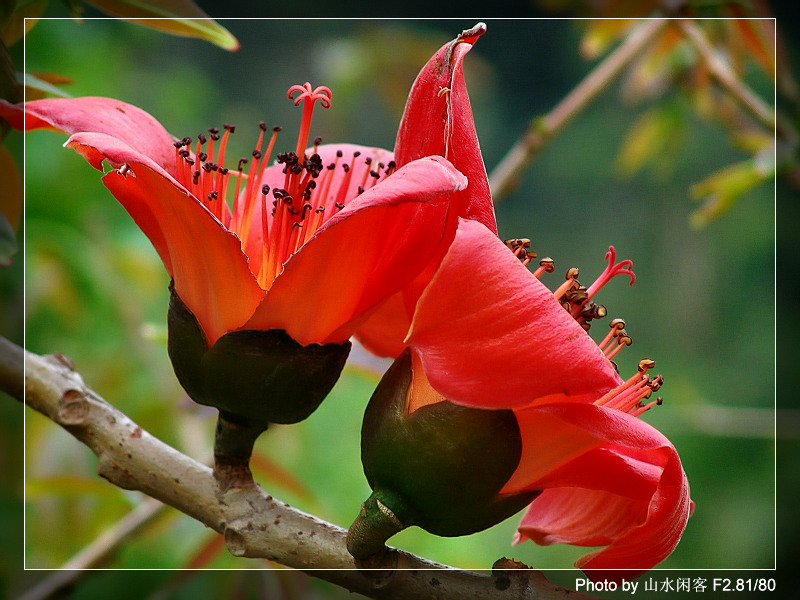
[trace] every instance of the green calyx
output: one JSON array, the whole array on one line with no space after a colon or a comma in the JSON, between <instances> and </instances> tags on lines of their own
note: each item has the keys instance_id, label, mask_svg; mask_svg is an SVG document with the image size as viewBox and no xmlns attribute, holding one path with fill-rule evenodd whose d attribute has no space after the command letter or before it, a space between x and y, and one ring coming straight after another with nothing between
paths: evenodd
<instances>
[{"instance_id":1,"label":"green calyx","mask_svg":"<svg viewBox=\"0 0 800 600\"><path fill-rule=\"evenodd\" d=\"M431 533L443 536L467 535L488 528L521 510L536 496L536 492L502 495L497 494L518 466L522 450L522 443L516 418L511 410L486 410L463 407L449 402L442 402L421 407L411 414L406 414L406 397L412 376L409 350L400 356L386 373L374 393L366 410L362 428L362 462L367 480L374 492L353 525L358 528L349 547L351 553L358 558L380 549L384 541L395 533L383 518L370 508L370 500L380 514L384 505L403 526L417 525Z\"/></svg>"},{"instance_id":2,"label":"green calyx","mask_svg":"<svg viewBox=\"0 0 800 600\"><path fill-rule=\"evenodd\" d=\"M189 396L197 403L215 407L235 419L258 422L287 424L301 421L310 415L328 394L338 379L351 347L350 343L301 346L283 330L239 330L224 334L211 348L195 316L184 304L172 286L168 317L168 351L177 378Z\"/></svg>"}]
</instances>

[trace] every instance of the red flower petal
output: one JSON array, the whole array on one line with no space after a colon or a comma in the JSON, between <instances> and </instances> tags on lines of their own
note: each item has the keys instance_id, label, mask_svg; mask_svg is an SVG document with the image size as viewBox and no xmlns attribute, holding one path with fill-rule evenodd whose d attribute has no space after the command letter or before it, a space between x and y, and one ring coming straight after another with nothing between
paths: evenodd
<instances>
[{"instance_id":1,"label":"red flower petal","mask_svg":"<svg viewBox=\"0 0 800 600\"><path fill-rule=\"evenodd\" d=\"M118 167L128 165L103 176L103 182L122 205L153 244L174 282L176 291L186 305L196 316L211 344L228 331L239 328L251 315L263 296L263 292L250 272L238 238L226 230L206 208L156 164L118 139L101 133L80 133L71 137L66 144L80 153L95 167L100 168L103 159Z\"/></svg>"},{"instance_id":2,"label":"red flower petal","mask_svg":"<svg viewBox=\"0 0 800 600\"><path fill-rule=\"evenodd\" d=\"M481 23L471 30L464 32L454 40L442 46L423 68L412 86L399 128L395 146L395 157L398 165L402 166L412 160L431 155L445 156L468 179L469 185L463 193L455 196L452 201L453 214L477 220L496 233L496 223L487 176L479 145L463 73L463 59L477 40L486 30L485 25Z\"/></svg>"},{"instance_id":3,"label":"red flower petal","mask_svg":"<svg viewBox=\"0 0 800 600\"><path fill-rule=\"evenodd\" d=\"M339 342L349 338L368 310L409 281L430 258L430 254L439 242L446 212L448 193L465 188L466 179L441 157L429 157L410 163L362 194L324 224L311 240L290 258L247 326L258 329L283 328L301 344Z\"/></svg>"},{"instance_id":4,"label":"red flower petal","mask_svg":"<svg viewBox=\"0 0 800 600\"><path fill-rule=\"evenodd\" d=\"M52 98L27 102L24 107L25 112L24 125L25 131L43 128L55 129L71 135L80 132L102 133L117 138L131 148L148 157L172 174L174 170L175 158L175 149L172 144L174 139L155 118L140 108L114 99L101 97L83 97L70 99ZM0 115L8 118L14 128L23 129L22 112L5 103L0 105Z\"/></svg>"},{"instance_id":5,"label":"red flower petal","mask_svg":"<svg viewBox=\"0 0 800 600\"><path fill-rule=\"evenodd\" d=\"M569 395L602 394L622 382L595 342L558 303L550 291L530 273L497 237L479 223L461 219L451 247L419 301L406 342L420 354L426 372L433 386L452 402L475 407L496 408L522 407L543 396L556 393Z\"/></svg>"},{"instance_id":6,"label":"red flower petal","mask_svg":"<svg viewBox=\"0 0 800 600\"><path fill-rule=\"evenodd\" d=\"M545 489L527 509L520 525L520 533L515 540L516 544L528 538L540 545L549 545L557 543L585 546L608 546L627 531L631 525L631 518L642 522L647 514L642 512L647 505L629 498L600 490L577 488L569 488Z\"/></svg>"},{"instance_id":7,"label":"red flower petal","mask_svg":"<svg viewBox=\"0 0 800 600\"><path fill-rule=\"evenodd\" d=\"M518 412L523 442L523 462L539 462L535 454L540 448L546 452L549 440L535 438L544 428L535 421L543 418L546 426L557 427L558 435L581 440L577 445L582 449L589 438L595 438L595 447L573 458L561 461L554 460L552 472L536 475L529 465L521 464L518 470L535 477L525 486L515 473L517 489L545 489L543 493L534 500L520 523L517 542L528 538L540 544L564 543L589 546L604 545L608 547L583 556L575 565L584 569L626 569L616 573L589 573L590 577L611 579L632 578L653 567L669 555L680 539L693 508L689 495L689 485L673 445L652 426L626 413L597 406L568 403L542 406Z\"/></svg>"},{"instance_id":8,"label":"red flower petal","mask_svg":"<svg viewBox=\"0 0 800 600\"><path fill-rule=\"evenodd\" d=\"M362 345L372 354L382 357L397 357L405 349L406 345L403 341L409 329L414 308L414 301L413 294L410 303L408 294L402 290L393 295L377 307L357 332L356 336Z\"/></svg>"}]
</instances>

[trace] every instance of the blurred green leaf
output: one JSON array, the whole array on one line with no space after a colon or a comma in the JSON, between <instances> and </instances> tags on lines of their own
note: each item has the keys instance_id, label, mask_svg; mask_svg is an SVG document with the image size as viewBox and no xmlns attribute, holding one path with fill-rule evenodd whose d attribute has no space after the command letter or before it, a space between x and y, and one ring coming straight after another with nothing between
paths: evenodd
<instances>
[{"instance_id":1,"label":"blurred green leaf","mask_svg":"<svg viewBox=\"0 0 800 600\"><path fill-rule=\"evenodd\" d=\"M313 494L307 486L297 477L293 473L286 469L262 452L255 450L252 455L250 464L255 474L268 480L272 483L292 492L305 501L310 502L314 502Z\"/></svg>"},{"instance_id":2,"label":"blurred green leaf","mask_svg":"<svg viewBox=\"0 0 800 600\"><path fill-rule=\"evenodd\" d=\"M25 33L31 29L36 23L36 18L40 16L44 11L48 4L48 0L2 0L0 11L0 35L9 47L21 39Z\"/></svg>"},{"instance_id":3,"label":"blurred green leaf","mask_svg":"<svg viewBox=\"0 0 800 600\"><path fill-rule=\"evenodd\" d=\"M87 3L111 15L171 34L192 37L197 37L213 43L224 49L234 51L240 47L238 40L226 29L212 19L191 0L86 0Z\"/></svg>"},{"instance_id":4,"label":"blurred green leaf","mask_svg":"<svg viewBox=\"0 0 800 600\"><path fill-rule=\"evenodd\" d=\"M674 166L674 160L680 147L680 143L685 131L684 116L676 102L658 105L639 116L629 129L619 150L616 163L617 171L626 176L630 176L642 170L649 164L658 175L665 176L671 172Z\"/></svg>"},{"instance_id":5,"label":"blurred green leaf","mask_svg":"<svg viewBox=\"0 0 800 600\"><path fill-rule=\"evenodd\" d=\"M763 182L772 179L775 173L774 158L771 148L766 148L767 152L763 152L753 158L727 166L714 173L702 181L692 186L690 193L695 200L704 200L701 207L692 213L690 220L692 225L697 228L701 228L728 211L735 202L744 194Z\"/></svg>"},{"instance_id":6,"label":"blurred green leaf","mask_svg":"<svg viewBox=\"0 0 800 600\"><path fill-rule=\"evenodd\" d=\"M53 95L58 97L69 98L71 96L44 78L33 74L25 74L17 73L18 80L24 83L26 90L33 93L26 93L26 100L30 100L37 99L46 95Z\"/></svg>"},{"instance_id":7,"label":"blurred green leaf","mask_svg":"<svg viewBox=\"0 0 800 600\"><path fill-rule=\"evenodd\" d=\"M68 495L79 496L92 495L103 496L107 500L120 498L120 492L101 479L88 476L59 475L26 480L26 496L29 500L56 495Z\"/></svg>"}]
</instances>

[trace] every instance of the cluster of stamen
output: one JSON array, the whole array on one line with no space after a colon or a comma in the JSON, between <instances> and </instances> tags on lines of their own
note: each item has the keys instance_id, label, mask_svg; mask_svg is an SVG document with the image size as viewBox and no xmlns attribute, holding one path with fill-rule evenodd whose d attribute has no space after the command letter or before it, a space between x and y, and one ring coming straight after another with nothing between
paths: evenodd
<instances>
[{"instance_id":1,"label":"cluster of stamen","mask_svg":"<svg viewBox=\"0 0 800 600\"><path fill-rule=\"evenodd\" d=\"M530 250L530 239L526 238L513 238L504 241L505 245L512 251L517 258L519 258L523 265L526 266L533 260L537 258L537 252ZM553 259L547 257L539 260L539 267L533 273L536 278L539 278L544 272L551 273L554 271L554 263Z\"/></svg>"},{"instance_id":2,"label":"cluster of stamen","mask_svg":"<svg viewBox=\"0 0 800 600\"><path fill-rule=\"evenodd\" d=\"M616 255L615 248L611 246L605 257L608 262L606 269L588 288L578 282L579 270L574 267L567 270L564 283L554 292L555 297L561 304L585 330L589 330L592 319L605 317L607 313L605 306L595 303L592 299L599 290L614 277L618 275L626 275L630 277L632 286L635 280L635 275L631 269L633 263L628 259L615 264Z\"/></svg>"},{"instance_id":3,"label":"cluster of stamen","mask_svg":"<svg viewBox=\"0 0 800 600\"><path fill-rule=\"evenodd\" d=\"M262 288L268 289L281 271L286 260L306 242L328 218L343 208L355 195L348 192L360 153L356 150L349 159L339 150L333 162L325 165L317 151L322 139L314 138L310 155L306 154L314 105L318 103L325 108L331 107L331 91L323 85L314 89L307 83L290 87L286 96L297 106L303 103L303 113L296 146L293 151L275 154L275 161L283 166L284 179L281 187L261 184L263 174L271 159L280 127L273 127L264 147L268 129L264 122L259 123L259 137L250 158L240 158L235 169L225 167L225 152L229 137L236 128L226 124L222 133L214 127L207 135L200 133L195 141L188 137L175 141L177 170L176 179L206 206L227 229L238 235L245 249L254 227L260 227L263 241L261 263L257 277ZM358 195L395 171L395 162L373 164L371 156L362 159L367 166L356 187ZM253 223L254 208L261 203L261 223ZM228 196L233 189L233 202L229 203Z\"/></svg>"},{"instance_id":4,"label":"cluster of stamen","mask_svg":"<svg viewBox=\"0 0 800 600\"><path fill-rule=\"evenodd\" d=\"M602 274L587 288L578 282L579 268L572 267L567 270L564 282L553 293L555 298L568 313L588 332L590 328L592 320L605 317L607 313L606 307L591 300L599 290L614 277L618 275L626 275L630 277L630 286L635 282L635 275L632 270L632 261L626 260L616 263L616 253L614 247L610 246L605 258L608 264ZM654 405L659 405L663 402L660 397L646 405L643 400L649 398L653 391L658 390L663 382L661 374L651 378L646 372L655 366L655 362L650 359L643 359L639 362L637 375L628 380L599 399L595 404L618 409L638 416ZM616 370L617 366L613 359L623 348L632 344L632 339L625 330L625 323L622 319L616 318L609 321L610 331L598 345L600 349ZM531 241L526 238L511 238L503 242L525 266L529 265L538 255L530 249ZM539 279L542 273L554 271L553 259L545 258L539 261L539 267L532 273Z\"/></svg>"},{"instance_id":5,"label":"cluster of stamen","mask_svg":"<svg viewBox=\"0 0 800 600\"><path fill-rule=\"evenodd\" d=\"M655 366L655 361L648 359L643 359L638 364L637 373L626 381L610 391L594 402L595 405L619 410L637 416L648 410L653 406L662 404L663 399L659 397L648 403L643 401L649 399L654 391L658 390L664 382L661 374L651 378L647 371Z\"/></svg>"}]
</instances>

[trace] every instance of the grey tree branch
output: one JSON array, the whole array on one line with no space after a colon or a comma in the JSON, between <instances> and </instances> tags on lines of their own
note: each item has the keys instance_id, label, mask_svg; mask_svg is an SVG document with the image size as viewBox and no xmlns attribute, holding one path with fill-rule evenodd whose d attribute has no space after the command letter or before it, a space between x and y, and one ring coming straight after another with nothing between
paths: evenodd
<instances>
[{"instance_id":1,"label":"grey tree branch","mask_svg":"<svg viewBox=\"0 0 800 600\"><path fill-rule=\"evenodd\" d=\"M74 585L87 573L86 569L94 569L101 568L103 564L128 538L141 530L167 509L166 505L152 498L146 498L143 502L79 552L52 574L42 580L15 600L47 600L51 598L57 598L62 591Z\"/></svg>"},{"instance_id":2,"label":"grey tree branch","mask_svg":"<svg viewBox=\"0 0 800 600\"><path fill-rule=\"evenodd\" d=\"M509 194L516 188L523 172L538 152L611 83L634 58L660 33L667 23L667 19L654 19L644 21L637 26L616 49L601 62L556 106L544 116L535 118L530 124L527 129L492 172L489 177L490 188L495 203Z\"/></svg>"},{"instance_id":3,"label":"grey tree branch","mask_svg":"<svg viewBox=\"0 0 800 600\"><path fill-rule=\"evenodd\" d=\"M771 132L775 132L776 124L774 110L740 80L730 66L720 57L699 27L693 22L686 20L680 20L678 24L686 37L705 62L711 74L719 84L723 88L764 127Z\"/></svg>"},{"instance_id":4,"label":"grey tree branch","mask_svg":"<svg viewBox=\"0 0 800 600\"><path fill-rule=\"evenodd\" d=\"M256 485L220 493L210 468L186 456L152 436L86 386L67 359L58 355L38 356L0 338L0 388L61 426L98 456L98 473L122 489L138 490L181 511L223 535L229 551L237 556L268 559L300 570L371 598L450 598L464 600L501 599L589 600L594 597L552 585L540 572L527 569L507 569L515 563L499 561L492 572L482 573L455 569L391 548L379 559L368 565L356 563L345 548L346 530L291 507L267 494Z\"/></svg>"}]
</instances>

